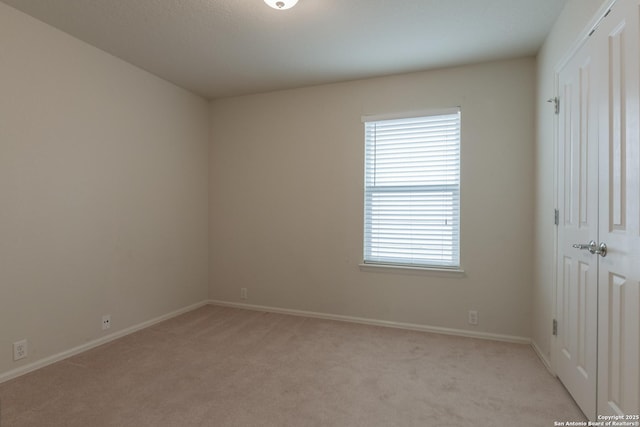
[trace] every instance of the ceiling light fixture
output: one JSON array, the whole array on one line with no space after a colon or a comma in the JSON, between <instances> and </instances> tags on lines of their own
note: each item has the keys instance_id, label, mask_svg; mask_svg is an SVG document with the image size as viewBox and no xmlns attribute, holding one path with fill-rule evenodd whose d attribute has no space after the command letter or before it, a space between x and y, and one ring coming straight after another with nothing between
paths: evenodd
<instances>
[{"instance_id":1,"label":"ceiling light fixture","mask_svg":"<svg viewBox=\"0 0 640 427\"><path fill-rule=\"evenodd\" d=\"M298 2L298 0L264 0L266 4L275 9L280 10L284 10L289 9L296 5Z\"/></svg>"}]
</instances>

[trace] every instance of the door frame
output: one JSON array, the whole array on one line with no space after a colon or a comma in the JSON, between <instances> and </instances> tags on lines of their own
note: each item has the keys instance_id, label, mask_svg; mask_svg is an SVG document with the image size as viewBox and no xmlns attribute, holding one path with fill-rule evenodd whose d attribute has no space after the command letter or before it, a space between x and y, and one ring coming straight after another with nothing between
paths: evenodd
<instances>
[{"instance_id":1,"label":"door frame","mask_svg":"<svg viewBox=\"0 0 640 427\"><path fill-rule=\"evenodd\" d=\"M554 67L554 95L550 102L554 99L561 101L560 97L559 78L560 73L573 57L583 46L592 33L596 30L600 23L605 17L606 12L613 7L618 0L608 0L603 3L569 48L561 57ZM554 209L560 209L559 190L558 186L560 170L559 159L560 140L559 131L559 114L554 113L553 120L553 189ZM559 245L558 239L559 235L558 230L558 225L554 224L553 229L554 239L552 268L552 315L551 319L547 319L550 330L554 319L558 319L559 315L559 309L557 305L558 277L557 278ZM552 374L557 377L557 373L558 359L557 361L558 344L555 336L550 333L550 354L549 367Z\"/></svg>"}]
</instances>

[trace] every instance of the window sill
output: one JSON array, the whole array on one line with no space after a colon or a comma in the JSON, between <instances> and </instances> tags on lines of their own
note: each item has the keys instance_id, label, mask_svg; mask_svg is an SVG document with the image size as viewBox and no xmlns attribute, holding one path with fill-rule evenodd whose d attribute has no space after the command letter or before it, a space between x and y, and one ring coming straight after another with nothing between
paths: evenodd
<instances>
[{"instance_id":1,"label":"window sill","mask_svg":"<svg viewBox=\"0 0 640 427\"><path fill-rule=\"evenodd\" d=\"M402 274L425 275L439 277L445 277L450 278L457 277L459 278L466 277L465 271L459 268L454 269L431 267L417 267L397 265L361 263L359 265L360 271L368 272Z\"/></svg>"}]
</instances>

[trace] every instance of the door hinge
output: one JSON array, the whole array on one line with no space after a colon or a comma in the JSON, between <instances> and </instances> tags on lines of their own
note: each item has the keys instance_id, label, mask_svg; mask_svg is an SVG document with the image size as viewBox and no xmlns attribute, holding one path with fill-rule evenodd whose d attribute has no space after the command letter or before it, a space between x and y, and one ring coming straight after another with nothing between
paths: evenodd
<instances>
[{"instance_id":1,"label":"door hinge","mask_svg":"<svg viewBox=\"0 0 640 427\"><path fill-rule=\"evenodd\" d=\"M558 115L560 111L560 100L558 97L554 97L547 100L548 103L553 103L554 105L554 111L556 115Z\"/></svg>"},{"instance_id":2,"label":"door hinge","mask_svg":"<svg viewBox=\"0 0 640 427\"><path fill-rule=\"evenodd\" d=\"M596 31L603 20L611 13L612 9L609 9L597 22L588 34L587 37L589 37L593 35Z\"/></svg>"},{"instance_id":3,"label":"door hinge","mask_svg":"<svg viewBox=\"0 0 640 427\"><path fill-rule=\"evenodd\" d=\"M559 225L559 211L558 209L554 209L554 223L556 226Z\"/></svg>"},{"instance_id":4,"label":"door hinge","mask_svg":"<svg viewBox=\"0 0 640 427\"><path fill-rule=\"evenodd\" d=\"M556 319L553 319L552 328L552 332L553 336L557 336L557 330L558 324Z\"/></svg>"}]
</instances>

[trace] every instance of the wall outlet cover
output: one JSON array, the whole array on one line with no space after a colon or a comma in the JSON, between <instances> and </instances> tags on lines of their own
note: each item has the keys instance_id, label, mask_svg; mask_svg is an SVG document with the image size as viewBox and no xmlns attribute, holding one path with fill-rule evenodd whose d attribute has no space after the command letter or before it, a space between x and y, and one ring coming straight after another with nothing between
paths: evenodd
<instances>
[{"instance_id":1,"label":"wall outlet cover","mask_svg":"<svg viewBox=\"0 0 640 427\"><path fill-rule=\"evenodd\" d=\"M102 318L102 330L106 330L110 328L111 324L111 316L109 315L103 315Z\"/></svg>"},{"instance_id":2,"label":"wall outlet cover","mask_svg":"<svg viewBox=\"0 0 640 427\"><path fill-rule=\"evenodd\" d=\"M26 339L24 340L18 341L13 343L14 361L16 361L27 357L28 353L28 344Z\"/></svg>"},{"instance_id":3,"label":"wall outlet cover","mask_svg":"<svg viewBox=\"0 0 640 427\"><path fill-rule=\"evenodd\" d=\"M478 311L472 310L471 309L468 313L468 323L471 325L477 325L478 323Z\"/></svg>"}]
</instances>

